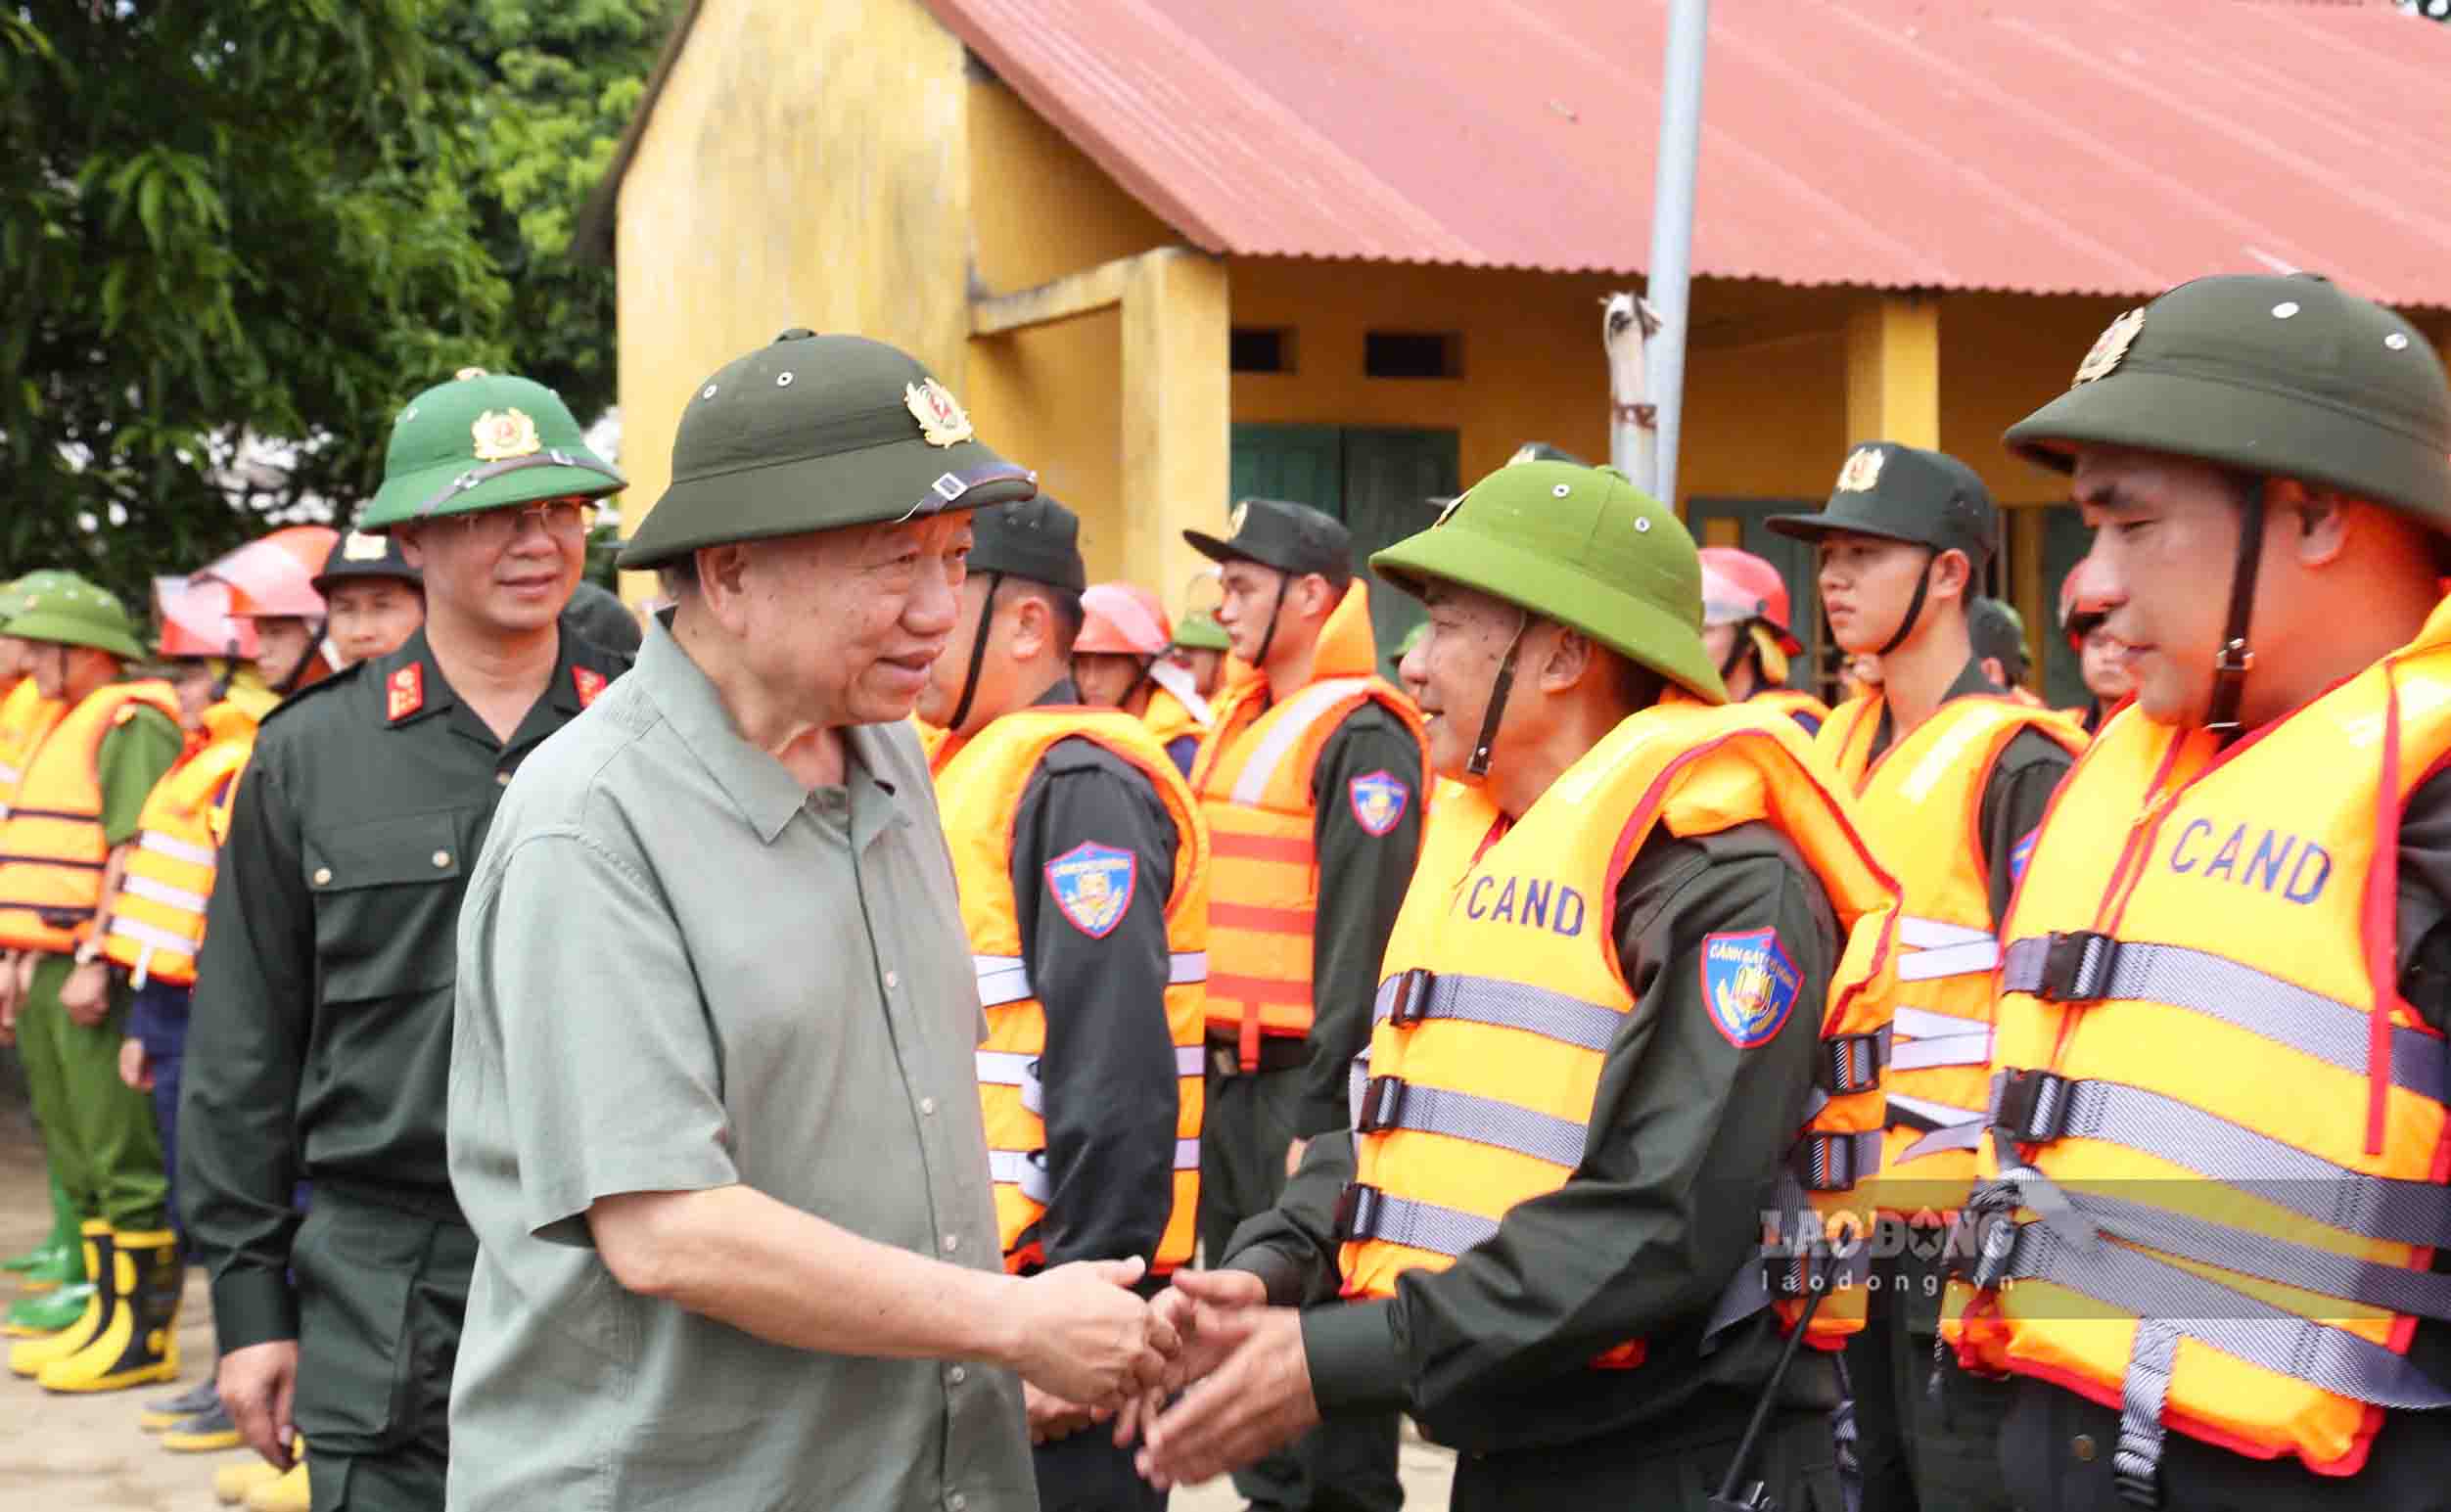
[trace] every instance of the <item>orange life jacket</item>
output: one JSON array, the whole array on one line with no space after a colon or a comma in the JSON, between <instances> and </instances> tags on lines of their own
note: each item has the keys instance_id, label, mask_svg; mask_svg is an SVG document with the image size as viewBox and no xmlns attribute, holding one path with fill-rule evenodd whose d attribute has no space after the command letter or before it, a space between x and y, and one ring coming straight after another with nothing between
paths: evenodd
<instances>
[{"instance_id":1,"label":"orange life jacket","mask_svg":"<svg viewBox=\"0 0 2451 1512\"><path fill-rule=\"evenodd\" d=\"M1795 719L1809 736L1816 735L1831 716L1829 708L1811 693L1791 688L1772 687L1757 691L1747 702L1778 710Z\"/></svg>"},{"instance_id":2,"label":"orange life jacket","mask_svg":"<svg viewBox=\"0 0 2451 1512\"><path fill-rule=\"evenodd\" d=\"M44 698L33 675L23 676L0 704L0 815L4 815L33 753L66 711L62 701Z\"/></svg>"},{"instance_id":3,"label":"orange life jacket","mask_svg":"<svg viewBox=\"0 0 2451 1512\"><path fill-rule=\"evenodd\" d=\"M2395 904L2401 805L2451 755L2451 604L2412 643L2225 752L2203 730L2173 731L2130 710L2107 724L2056 798L2010 916L1997 1013L1992 1128L1978 1143L1982 1178L1967 1214L1987 1227L1971 1279L1953 1288L1945 1330L1967 1366L2041 1378L2123 1411L2116 1461L2124 1481L2150 1483L2168 1430L2260 1459L2292 1455L2319 1474L2355 1474L2387 1411L2451 1408L2451 1390L2404 1358L2420 1315L2451 1318L2451 1278L2426 1269L2451 1225L2445 1041L2398 992Z\"/></svg>"},{"instance_id":4,"label":"orange life jacket","mask_svg":"<svg viewBox=\"0 0 2451 1512\"><path fill-rule=\"evenodd\" d=\"M1038 1066L1046 1044L1046 1008L1034 993L1020 935L1011 869L1014 830L1026 787L1049 748L1067 738L1088 739L1130 763L1152 782L1178 829L1173 885L1166 911L1170 964L1163 1006L1177 1057L1179 1115L1173 1153L1174 1203L1152 1270L1172 1270L1191 1259L1198 1207L1199 1142L1204 1104L1203 1019L1209 868L1206 834L1187 786L1140 720L1120 710L1040 706L999 717L963 742L943 742L936 781L990 1035L978 1054L980 1091L1005 1264L1017 1273L1042 1263L1037 1231L1050 1197ZM1049 889L1072 888L1065 913L1086 929L1112 928L1128 904L1134 876L1113 877L1128 852L1087 846L1048 862L1050 869L1071 868L1067 878L1049 878ZM1062 906L1051 894L1041 906Z\"/></svg>"},{"instance_id":5,"label":"orange life jacket","mask_svg":"<svg viewBox=\"0 0 2451 1512\"><path fill-rule=\"evenodd\" d=\"M102 742L115 727L135 716L138 706L151 706L175 721L180 714L174 690L165 681L110 684L88 696L61 720L32 755L5 822L0 820L0 947L69 954L92 934L109 855L102 820L103 798L97 766Z\"/></svg>"},{"instance_id":6,"label":"orange life jacket","mask_svg":"<svg viewBox=\"0 0 2451 1512\"><path fill-rule=\"evenodd\" d=\"M1420 718L1402 691L1371 673L1376 662L1365 584L1357 578L1321 628L1311 683L1299 690L1272 691L1265 675L1233 663L1240 679L1226 690L1194 763L1192 782L1208 824L1214 860L1208 1021L1212 1030L1236 1035L1243 1069L1257 1070L1261 1036L1306 1037L1313 1022L1313 953L1318 880L1312 783L1319 754L1346 717L1366 703L1377 702L1395 713L1418 744L1423 738ZM1402 811L1382 811L1391 828Z\"/></svg>"},{"instance_id":7,"label":"orange life jacket","mask_svg":"<svg viewBox=\"0 0 2451 1512\"><path fill-rule=\"evenodd\" d=\"M2076 752L2085 740L2058 716L1990 695L1952 699L1873 761L1868 756L1886 705L1877 695L1842 705L1825 724L1816 742L1856 794L1858 817L1880 861L1900 883L1902 899L1895 1041L1886 1086L1891 1127L1875 1203L1887 1211L1909 1214L1953 1209L1972 1182L1973 1162L1963 1150L1946 1149L1901 1164L1903 1152L1933 1129L1981 1120L1988 1081L1992 975L2000 957L1980 820L1982 795L2000 754L2022 730L2033 729Z\"/></svg>"},{"instance_id":8,"label":"orange life jacket","mask_svg":"<svg viewBox=\"0 0 2451 1512\"><path fill-rule=\"evenodd\" d=\"M1820 1232L1877 1160L1884 1122L1879 1067L1889 1015L1894 889L1855 831L1845 801L1792 719L1757 705L1710 707L1680 697L1629 717L1574 765L1510 828L1481 787L1445 787L1386 956L1369 1051L1356 1074L1356 1178L1339 1207L1340 1262L1347 1295L1389 1297L1405 1270L1445 1268L1520 1202L1559 1189L1584 1161L1592 1107L1608 1051L1636 1003L1612 930L1613 896L1632 855L1655 829L1689 837L1762 820L1788 838L1827 892L1846 940L1825 999L1802 1004L1819 1019L1824 1047L1811 1103L1797 1108L1792 1176L1776 1195L1792 1221ZM1724 974L1706 960L1664 968L1700 971L1727 1004L1728 1021L1766 1043L1798 1004L1795 969L1767 932L1712 942L1730 952ZM1808 1335L1827 1348L1862 1326L1864 1288L1850 1285L1824 1300ZM1773 1299L1760 1264L1748 1264L1734 1279L1713 1321L1725 1326ZM1639 1364L1640 1344L1613 1349L1599 1364ZM1798 1295L1802 1277L1789 1265L1782 1291ZM1866 1251L1857 1245L1850 1274L1861 1274Z\"/></svg>"},{"instance_id":9,"label":"orange life jacket","mask_svg":"<svg viewBox=\"0 0 2451 1512\"><path fill-rule=\"evenodd\" d=\"M155 978L192 986L220 846L226 837L226 810L255 743L256 721L234 703L222 702L205 711L203 739L156 787L143 808L136 848L130 851L117 890L106 903L103 948L107 957L130 971L136 987Z\"/></svg>"}]
</instances>

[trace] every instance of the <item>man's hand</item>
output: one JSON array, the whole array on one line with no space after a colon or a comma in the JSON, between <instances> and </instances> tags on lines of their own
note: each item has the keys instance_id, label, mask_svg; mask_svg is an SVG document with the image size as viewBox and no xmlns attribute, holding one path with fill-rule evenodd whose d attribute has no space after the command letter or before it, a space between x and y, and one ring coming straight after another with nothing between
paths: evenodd
<instances>
[{"instance_id":1,"label":"man's hand","mask_svg":"<svg viewBox=\"0 0 2451 1512\"><path fill-rule=\"evenodd\" d=\"M1201 1482L1251 1463L1287 1444L1320 1421L1302 1342L1299 1313L1290 1308L1269 1308L1261 1313L1249 1336L1218 1370L1201 1381L1146 1430L1146 1442L1135 1460L1140 1473L1159 1489Z\"/></svg>"},{"instance_id":2,"label":"man's hand","mask_svg":"<svg viewBox=\"0 0 2451 1512\"><path fill-rule=\"evenodd\" d=\"M99 1026L109 1014L109 963L98 959L73 967L63 983L59 994L61 1005L74 1023L82 1027L91 1028Z\"/></svg>"},{"instance_id":3,"label":"man's hand","mask_svg":"<svg viewBox=\"0 0 2451 1512\"><path fill-rule=\"evenodd\" d=\"M118 1059L118 1072L123 1082L132 1089L149 1092L155 1087L155 1073L141 1040L131 1037L123 1039Z\"/></svg>"},{"instance_id":4,"label":"man's hand","mask_svg":"<svg viewBox=\"0 0 2451 1512\"><path fill-rule=\"evenodd\" d=\"M1130 1290L1146 1267L1135 1258L1125 1260L1080 1261L1055 1267L1021 1281L1014 1290L1014 1345L1008 1360L1027 1383L1070 1402L1109 1410L1163 1382L1169 1361L1181 1350L1176 1331Z\"/></svg>"},{"instance_id":5,"label":"man's hand","mask_svg":"<svg viewBox=\"0 0 2451 1512\"><path fill-rule=\"evenodd\" d=\"M296 1340L276 1340L233 1351L221 1357L216 1380L219 1398L249 1446L276 1468L286 1472L295 1465L293 1408L300 1349Z\"/></svg>"},{"instance_id":6,"label":"man's hand","mask_svg":"<svg viewBox=\"0 0 2451 1512\"><path fill-rule=\"evenodd\" d=\"M1031 1444L1036 1445L1056 1442L1105 1420L1110 1414L1102 1409L1093 1409L1056 1397L1026 1382L1023 1387Z\"/></svg>"},{"instance_id":7,"label":"man's hand","mask_svg":"<svg viewBox=\"0 0 2451 1512\"><path fill-rule=\"evenodd\" d=\"M1157 1420L1171 1395L1217 1369L1249 1335L1267 1311L1265 1287L1259 1277L1243 1270L1179 1271L1168 1289L1151 1302L1152 1312L1176 1331L1183 1350L1169 1366L1164 1385L1128 1401L1118 1415L1114 1438L1117 1448L1129 1447L1142 1431Z\"/></svg>"}]
</instances>

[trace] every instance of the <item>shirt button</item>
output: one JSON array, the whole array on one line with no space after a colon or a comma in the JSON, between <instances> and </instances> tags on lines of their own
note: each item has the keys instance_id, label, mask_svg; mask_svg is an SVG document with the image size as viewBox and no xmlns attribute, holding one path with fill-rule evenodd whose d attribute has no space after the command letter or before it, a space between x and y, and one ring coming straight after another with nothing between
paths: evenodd
<instances>
[{"instance_id":1,"label":"shirt button","mask_svg":"<svg viewBox=\"0 0 2451 1512\"><path fill-rule=\"evenodd\" d=\"M506 787L512 779L512 773L507 770L499 770L495 778L497 785Z\"/></svg>"},{"instance_id":2,"label":"shirt button","mask_svg":"<svg viewBox=\"0 0 2451 1512\"><path fill-rule=\"evenodd\" d=\"M333 871L326 866L318 869L313 873L312 882L317 886L325 886L330 884L333 878Z\"/></svg>"},{"instance_id":3,"label":"shirt button","mask_svg":"<svg viewBox=\"0 0 2451 1512\"><path fill-rule=\"evenodd\" d=\"M437 850L433 856L433 863L438 868L447 868L451 860L450 852L446 850Z\"/></svg>"},{"instance_id":4,"label":"shirt button","mask_svg":"<svg viewBox=\"0 0 2451 1512\"><path fill-rule=\"evenodd\" d=\"M966 1379L966 1370L964 1366L956 1365L948 1369L948 1378L950 1384L956 1386L963 1384Z\"/></svg>"},{"instance_id":5,"label":"shirt button","mask_svg":"<svg viewBox=\"0 0 2451 1512\"><path fill-rule=\"evenodd\" d=\"M886 987L890 990L897 989L899 985L899 976L896 971L888 970L883 977Z\"/></svg>"},{"instance_id":6,"label":"shirt button","mask_svg":"<svg viewBox=\"0 0 2451 1512\"><path fill-rule=\"evenodd\" d=\"M2090 1435L2079 1434L2071 1440L2070 1448L2073 1457L2080 1462L2090 1462L2095 1459L2097 1451L2096 1443Z\"/></svg>"},{"instance_id":7,"label":"shirt button","mask_svg":"<svg viewBox=\"0 0 2451 1512\"><path fill-rule=\"evenodd\" d=\"M942 1243L942 1249L948 1254L953 1253L957 1248L959 1236L949 1233L943 1236Z\"/></svg>"},{"instance_id":8,"label":"shirt button","mask_svg":"<svg viewBox=\"0 0 2451 1512\"><path fill-rule=\"evenodd\" d=\"M962 1493L956 1492L949 1497L948 1504L951 1512L963 1512L967 1505L966 1496Z\"/></svg>"},{"instance_id":9,"label":"shirt button","mask_svg":"<svg viewBox=\"0 0 2451 1512\"><path fill-rule=\"evenodd\" d=\"M924 1116L933 1116L937 1110L936 1100L931 1097L923 1097L920 1103L920 1110Z\"/></svg>"}]
</instances>

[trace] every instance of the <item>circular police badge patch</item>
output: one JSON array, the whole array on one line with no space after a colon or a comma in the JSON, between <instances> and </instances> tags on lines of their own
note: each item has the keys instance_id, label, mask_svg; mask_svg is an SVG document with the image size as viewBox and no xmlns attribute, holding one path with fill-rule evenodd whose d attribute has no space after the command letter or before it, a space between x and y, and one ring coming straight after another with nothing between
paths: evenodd
<instances>
[{"instance_id":1,"label":"circular police badge patch","mask_svg":"<svg viewBox=\"0 0 2451 1512\"><path fill-rule=\"evenodd\" d=\"M1710 934L1702 942L1701 985L1714 1025L1730 1043L1743 1050L1769 1042L1786 1022L1800 994L1801 975L1777 939L1775 929L1765 928L1753 932Z\"/></svg>"}]
</instances>

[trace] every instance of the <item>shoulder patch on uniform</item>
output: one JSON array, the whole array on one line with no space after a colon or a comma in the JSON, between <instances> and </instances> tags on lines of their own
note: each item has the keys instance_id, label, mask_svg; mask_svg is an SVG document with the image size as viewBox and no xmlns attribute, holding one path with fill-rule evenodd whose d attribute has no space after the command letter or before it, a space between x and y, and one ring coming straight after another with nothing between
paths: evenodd
<instances>
[{"instance_id":1,"label":"shoulder patch on uniform","mask_svg":"<svg viewBox=\"0 0 2451 1512\"><path fill-rule=\"evenodd\" d=\"M2039 825L2013 845L2009 855L2009 870L2012 882L2021 882L2035 848L2041 830Z\"/></svg>"},{"instance_id":2,"label":"shoulder patch on uniform","mask_svg":"<svg viewBox=\"0 0 2451 1512\"><path fill-rule=\"evenodd\" d=\"M1087 842L1045 863L1042 871L1057 906L1069 923L1091 939L1104 939L1114 931L1127 911L1136 884L1137 857L1128 850Z\"/></svg>"},{"instance_id":3,"label":"shoulder patch on uniform","mask_svg":"<svg viewBox=\"0 0 2451 1512\"><path fill-rule=\"evenodd\" d=\"M577 696L582 710L588 708L609 684L610 679L600 672L586 667L574 665L571 671Z\"/></svg>"},{"instance_id":4,"label":"shoulder patch on uniform","mask_svg":"<svg viewBox=\"0 0 2451 1512\"><path fill-rule=\"evenodd\" d=\"M416 713L421 710L425 701L421 664L412 663L395 669L386 681L386 723L395 723Z\"/></svg>"},{"instance_id":5,"label":"shoulder patch on uniform","mask_svg":"<svg viewBox=\"0 0 2451 1512\"><path fill-rule=\"evenodd\" d=\"M1800 994L1801 975L1778 939L1775 929L1765 928L1754 931L1711 934L1701 943L1700 981L1714 1027L1738 1049L1755 1048L1770 1041L1785 1024Z\"/></svg>"},{"instance_id":6,"label":"shoulder patch on uniform","mask_svg":"<svg viewBox=\"0 0 2451 1512\"><path fill-rule=\"evenodd\" d=\"M1374 836L1383 836L1391 832L1403 817L1410 801L1410 788L1386 770L1382 769L1351 779L1349 786L1349 802L1354 817L1364 830Z\"/></svg>"}]
</instances>

